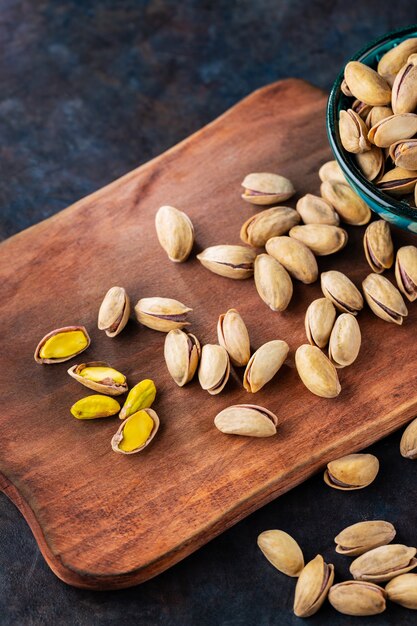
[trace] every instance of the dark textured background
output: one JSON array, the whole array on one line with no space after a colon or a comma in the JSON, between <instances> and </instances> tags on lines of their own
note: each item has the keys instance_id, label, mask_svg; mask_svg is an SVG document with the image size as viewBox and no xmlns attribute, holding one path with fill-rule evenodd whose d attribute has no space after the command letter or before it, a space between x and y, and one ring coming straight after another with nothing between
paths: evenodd
<instances>
[{"instance_id":1,"label":"dark textured background","mask_svg":"<svg viewBox=\"0 0 417 626\"><path fill-rule=\"evenodd\" d=\"M392 29L417 22L417 3L407 0L388 2L381 0L229 0L211 1L175 0L0 0L0 177L1 237L8 236L52 214L163 151L209 121L257 87L286 76L299 76L327 89L346 58L370 40ZM267 506L161 576L137 588L116 592L96 593L69 588L54 577L42 559L25 521L6 497L0 494L0 626L125 624L130 625L216 626L287 625L304 623L291 614L294 581L276 572L259 552L255 542L259 532L277 526L296 536L309 560L319 551L335 564L338 578L347 577L349 560L334 554L333 536L346 525L364 519L388 519L398 527L398 540L415 546L417 522L415 464L399 457L399 432L371 448L381 461L381 471L375 483L366 490L346 494L326 488L319 475ZM372 624L376 626L416 624L417 616L408 610L392 606L381 617L353 619L336 614L328 604L308 622L313 625Z\"/></svg>"}]
</instances>

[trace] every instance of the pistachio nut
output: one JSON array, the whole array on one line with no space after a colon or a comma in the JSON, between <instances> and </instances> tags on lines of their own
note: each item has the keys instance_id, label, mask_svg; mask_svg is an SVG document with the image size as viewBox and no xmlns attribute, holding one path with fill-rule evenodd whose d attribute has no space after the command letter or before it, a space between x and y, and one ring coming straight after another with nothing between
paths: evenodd
<instances>
[{"instance_id":1,"label":"pistachio nut","mask_svg":"<svg viewBox=\"0 0 417 626\"><path fill-rule=\"evenodd\" d=\"M205 344L202 349L198 374L199 381L202 388L212 395L220 393L226 384L230 374L230 363L228 354L226 350L223 346L211 344Z\"/></svg>"},{"instance_id":2,"label":"pistachio nut","mask_svg":"<svg viewBox=\"0 0 417 626\"><path fill-rule=\"evenodd\" d=\"M353 95L348 87L345 79L343 79L341 85L341 89L342 93L348 97L353 97Z\"/></svg>"},{"instance_id":3,"label":"pistachio nut","mask_svg":"<svg viewBox=\"0 0 417 626\"><path fill-rule=\"evenodd\" d=\"M348 237L347 232L343 229L337 226L325 224L307 224L293 227L290 231L289 236L299 241L308 247L315 255L322 256L333 254L344 248L347 243Z\"/></svg>"},{"instance_id":4,"label":"pistachio nut","mask_svg":"<svg viewBox=\"0 0 417 626\"><path fill-rule=\"evenodd\" d=\"M342 313L336 320L331 333L329 343L329 358L336 368L342 368L351 365L356 359L359 353L361 342L361 334L359 325L356 318L351 313Z\"/></svg>"},{"instance_id":5,"label":"pistachio nut","mask_svg":"<svg viewBox=\"0 0 417 626\"><path fill-rule=\"evenodd\" d=\"M105 331L106 335L110 337L114 337L120 333L126 325L128 321L130 313L130 299L124 288L116 286L110 289L106 294L101 304L98 315L98 328Z\"/></svg>"},{"instance_id":6,"label":"pistachio nut","mask_svg":"<svg viewBox=\"0 0 417 626\"><path fill-rule=\"evenodd\" d=\"M193 310L175 299L158 297L152 297L150 298L143 298L138 301L135 307L135 313L138 322L147 327L162 332L168 332L179 327L180 329L191 324L187 320L187 314Z\"/></svg>"},{"instance_id":7,"label":"pistachio nut","mask_svg":"<svg viewBox=\"0 0 417 626\"><path fill-rule=\"evenodd\" d=\"M307 246L293 238L286 236L272 237L266 244L266 252L282 264L287 271L295 278L306 284L312 283L316 281L318 276L318 269L317 262L314 255Z\"/></svg>"},{"instance_id":8,"label":"pistachio nut","mask_svg":"<svg viewBox=\"0 0 417 626\"><path fill-rule=\"evenodd\" d=\"M372 106L380 106L389 105L391 101L391 88L383 78L374 70L361 62L355 61L350 61L345 68L344 77L348 87L353 96L363 102Z\"/></svg>"},{"instance_id":9,"label":"pistachio nut","mask_svg":"<svg viewBox=\"0 0 417 626\"><path fill-rule=\"evenodd\" d=\"M276 434L278 421L277 417L271 411L259 406L247 404L229 406L216 415L214 423L218 430L226 434L230 434L260 438L265 437L269 437Z\"/></svg>"},{"instance_id":10,"label":"pistachio nut","mask_svg":"<svg viewBox=\"0 0 417 626\"><path fill-rule=\"evenodd\" d=\"M370 149L370 144L368 140L368 128L359 114L352 109L342 110L341 109L339 119L339 132L341 143L346 150L351 153L360 153Z\"/></svg>"},{"instance_id":11,"label":"pistachio nut","mask_svg":"<svg viewBox=\"0 0 417 626\"><path fill-rule=\"evenodd\" d=\"M119 414L119 418L124 420L131 415L143 409L150 408L156 396L156 388L154 382L149 379L145 379L136 384L129 392L124 404Z\"/></svg>"},{"instance_id":12,"label":"pistachio nut","mask_svg":"<svg viewBox=\"0 0 417 626\"><path fill-rule=\"evenodd\" d=\"M286 269L274 258L267 254L261 254L256 257L254 267L254 280L257 291L263 301L274 311L282 311L286 309L292 297L293 291L293 286L292 281Z\"/></svg>"},{"instance_id":13,"label":"pistachio nut","mask_svg":"<svg viewBox=\"0 0 417 626\"><path fill-rule=\"evenodd\" d=\"M119 412L120 406L119 402L111 397L97 394L85 397L79 400L71 407L70 411L73 416L78 419L93 419L112 416Z\"/></svg>"},{"instance_id":14,"label":"pistachio nut","mask_svg":"<svg viewBox=\"0 0 417 626\"><path fill-rule=\"evenodd\" d=\"M384 220L378 220L370 223L366 229L363 240L364 249L366 258L372 270L376 273L382 273L385 269L389 269L392 265L394 260L394 251L389 224Z\"/></svg>"},{"instance_id":15,"label":"pistachio nut","mask_svg":"<svg viewBox=\"0 0 417 626\"><path fill-rule=\"evenodd\" d=\"M128 388L125 376L105 362L98 361L96 362L91 362L75 365L68 369L67 373L76 380L86 387L94 390L106 395L113 396L121 395L126 392Z\"/></svg>"},{"instance_id":16,"label":"pistachio nut","mask_svg":"<svg viewBox=\"0 0 417 626\"><path fill-rule=\"evenodd\" d=\"M117 431L111 441L111 446L114 451L123 454L133 454L141 451L148 446L155 436L159 428L160 421L156 412L149 408L144 408L130 415L121 423Z\"/></svg>"},{"instance_id":17,"label":"pistachio nut","mask_svg":"<svg viewBox=\"0 0 417 626\"><path fill-rule=\"evenodd\" d=\"M377 146L383 148L387 148L397 141L412 138L417 132L417 115L412 113L403 113L384 118L370 128L367 139Z\"/></svg>"},{"instance_id":18,"label":"pistachio nut","mask_svg":"<svg viewBox=\"0 0 417 626\"><path fill-rule=\"evenodd\" d=\"M322 197L330 203L335 209L341 219L345 222L351 225L363 225L369 222L371 217L371 211L364 201L353 190L348 184L341 183L333 181L324 181L321 185L320 189Z\"/></svg>"},{"instance_id":19,"label":"pistachio nut","mask_svg":"<svg viewBox=\"0 0 417 626\"><path fill-rule=\"evenodd\" d=\"M417 248L411 245L409 246L404 246L398 249L396 257L395 270L395 275L397 284L400 291L406 296L409 301L414 301L417 297Z\"/></svg>"},{"instance_id":20,"label":"pistachio nut","mask_svg":"<svg viewBox=\"0 0 417 626\"><path fill-rule=\"evenodd\" d=\"M381 148L373 145L370 150L355 155L355 160L359 168L367 180L372 181L382 176L384 171L385 165L384 154Z\"/></svg>"},{"instance_id":21,"label":"pistachio nut","mask_svg":"<svg viewBox=\"0 0 417 626\"><path fill-rule=\"evenodd\" d=\"M52 364L64 362L76 356L85 350L90 344L90 338L86 329L84 326L69 326L54 330L50 332L42 338L36 348L34 356L36 362L42 364Z\"/></svg>"},{"instance_id":22,"label":"pistachio nut","mask_svg":"<svg viewBox=\"0 0 417 626\"><path fill-rule=\"evenodd\" d=\"M185 332L180 329L173 329L166 335L164 347L164 355L167 367L170 374L177 385L181 387L191 381L196 371L201 353L201 349L199 341L195 335Z\"/></svg>"},{"instance_id":23,"label":"pistachio nut","mask_svg":"<svg viewBox=\"0 0 417 626\"><path fill-rule=\"evenodd\" d=\"M391 523L381 520L359 522L348 527L343 530L336 536L334 540L336 544L336 552L350 556L357 556L377 547L388 544L393 540L396 534L395 528Z\"/></svg>"},{"instance_id":24,"label":"pistachio nut","mask_svg":"<svg viewBox=\"0 0 417 626\"><path fill-rule=\"evenodd\" d=\"M264 247L268 239L275 236L279 236L288 232L292 226L298 224L300 220L300 216L298 212L291 208L282 206L283 207L275 207L259 212L248 219L243 225L240 232L240 237L243 242L255 247Z\"/></svg>"},{"instance_id":25,"label":"pistachio nut","mask_svg":"<svg viewBox=\"0 0 417 626\"><path fill-rule=\"evenodd\" d=\"M329 462L324 474L324 480L326 484L335 489L349 491L365 488L375 480L379 470L379 461L373 454L351 454Z\"/></svg>"},{"instance_id":26,"label":"pistachio nut","mask_svg":"<svg viewBox=\"0 0 417 626\"><path fill-rule=\"evenodd\" d=\"M325 398L333 398L339 395L341 388L335 367L319 348L308 344L304 344L299 347L295 354L295 362L297 371L304 385L315 395Z\"/></svg>"},{"instance_id":27,"label":"pistachio nut","mask_svg":"<svg viewBox=\"0 0 417 626\"><path fill-rule=\"evenodd\" d=\"M387 581L399 575L409 571L417 566L417 560L415 556L417 549L400 544L390 544L377 547L363 554L355 559L352 563L349 569L354 579L378 583Z\"/></svg>"},{"instance_id":28,"label":"pistachio nut","mask_svg":"<svg viewBox=\"0 0 417 626\"><path fill-rule=\"evenodd\" d=\"M326 298L320 298L311 302L311 303L307 309L305 317L305 327L307 338L310 344L323 349L327 344L336 318L336 310L332 302Z\"/></svg>"},{"instance_id":29,"label":"pistachio nut","mask_svg":"<svg viewBox=\"0 0 417 626\"><path fill-rule=\"evenodd\" d=\"M372 311L379 317L385 321L394 323L401 325L404 319L408 314L407 308L401 295L397 288L386 278L378 274L372 273L367 276L362 284L364 294L367 302Z\"/></svg>"},{"instance_id":30,"label":"pistachio nut","mask_svg":"<svg viewBox=\"0 0 417 626\"><path fill-rule=\"evenodd\" d=\"M253 264L257 253L251 248L239 245L217 245L207 248L196 256L200 263L205 267L216 274L229 278L238 279L245 279L253 276Z\"/></svg>"},{"instance_id":31,"label":"pistachio nut","mask_svg":"<svg viewBox=\"0 0 417 626\"><path fill-rule=\"evenodd\" d=\"M372 128L375 125L381 120L393 115L392 107L388 106L378 106L376 107L372 107L367 116L365 121L368 128Z\"/></svg>"},{"instance_id":32,"label":"pistachio nut","mask_svg":"<svg viewBox=\"0 0 417 626\"><path fill-rule=\"evenodd\" d=\"M322 605L326 598L329 590L333 583L334 577L334 565L325 563L322 555L318 555L306 565L301 572L297 581L294 600L294 612L297 617L308 617L316 613Z\"/></svg>"},{"instance_id":33,"label":"pistachio nut","mask_svg":"<svg viewBox=\"0 0 417 626\"><path fill-rule=\"evenodd\" d=\"M386 610L386 594L383 588L373 583L353 580L348 580L330 587L328 598L331 605L339 612L347 615L358 616L369 616L379 614Z\"/></svg>"},{"instance_id":34,"label":"pistachio nut","mask_svg":"<svg viewBox=\"0 0 417 626\"><path fill-rule=\"evenodd\" d=\"M250 340L247 328L239 312L235 309L229 309L226 313L219 316L217 327L217 331L219 344L227 350L231 363L238 367L246 366L250 358Z\"/></svg>"},{"instance_id":35,"label":"pistachio nut","mask_svg":"<svg viewBox=\"0 0 417 626\"><path fill-rule=\"evenodd\" d=\"M397 114L413 112L417 109L417 55L414 54L409 57L407 61L398 73L394 81L392 89L392 98L391 105L394 113Z\"/></svg>"},{"instance_id":36,"label":"pistachio nut","mask_svg":"<svg viewBox=\"0 0 417 626\"><path fill-rule=\"evenodd\" d=\"M331 205L327 201L320 197L312 194L306 194L299 199L297 203L296 208L302 219L305 224L320 224L339 225L340 220L338 215Z\"/></svg>"},{"instance_id":37,"label":"pistachio nut","mask_svg":"<svg viewBox=\"0 0 417 626\"><path fill-rule=\"evenodd\" d=\"M363 308L363 300L362 295L350 279L344 273L334 270L321 273L321 288L324 295L327 298L341 311L355 315Z\"/></svg>"},{"instance_id":38,"label":"pistachio nut","mask_svg":"<svg viewBox=\"0 0 417 626\"><path fill-rule=\"evenodd\" d=\"M378 63L377 71L380 76L385 79L388 84L392 87L396 76L407 61L408 57L412 54L417 52L417 38L409 38L400 43L389 50L382 56Z\"/></svg>"},{"instance_id":39,"label":"pistachio nut","mask_svg":"<svg viewBox=\"0 0 417 626\"><path fill-rule=\"evenodd\" d=\"M385 588L389 600L406 608L417 610L417 574L413 573L406 574L403 574L392 579L388 583Z\"/></svg>"},{"instance_id":40,"label":"pistachio nut","mask_svg":"<svg viewBox=\"0 0 417 626\"><path fill-rule=\"evenodd\" d=\"M358 114L363 120L365 120L372 109L373 107L357 99L353 102L352 106L352 110Z\"/></svg>"},{"instance_id":41,"label":"pistachio nut","mask_svg":"<svg viewBox=\"0 0 417 626\"><path fill-rule=\"evenodd\" d=\"M193 225L189 217L183 212L171 206L163 206L158 209L155 218L155 224L158 241L167 254L170 260L174 262L184 262L190 254L194 243L194 230Z\"/></svg>"},{"instance_id":42,"label":"pistachio nut","mask_svg":"<svg viewBox=\"0 0 417 626\"><path fill-rule=\"evenodd\" d=\"M320 168L318 173L319 177L322 182L329 181L340 182L338 183L347 184L347 181L345 177L341 168L336 160L330 160L332 161L325 162Z\"/></svg>"},{"instance_id":43,"label":"pistachio nut","mask_svg":"<svg viewBox=\"0 0 417 626\"><path fill-rule=\"evenodd\" d=\"M412 170L417 170L417 139L410 139L398 141L392 144L389 152L390 156L397 167Z\"/></svg>"},{"instance_id":44,"label":"pistachio nut","mask_svg":"<svg viewBox=\"0 0 417 626\"><path fill-rule=\"evenodd\" d=\"M407 426L401 438L400 445L400 450L401 454L404 458L413 459L411 460L417 459L417 417Z\"/></svg>"},{"instance_id":45,"label":"pistachio nut","mask_svg":"<svg viewBox=\"0 0 417 626\"><path fill-rule=\"evenodd\" d=\"M269 205L289 199L295 192L292 182L288 179L280 175L272 173L251 173L244 178L242 185L244 188L244 192L241 197L245 200L256 205Z\"/></svg>"},{"instance_id":46,"label":"pistachio nut","mask_svg":"<svg viewBox=\"0 0 417 626\"><path fill-rule=\"evenodd\" d=\"M279 571L291 577L298 577L304 567L304 559L302 551L295 539L287 533L281 530L268 530L261 533L258 537L257 544L260 549L269 562Z\"/></svg>"},{"instance_id":47,"label":"pistachio nut","mask_svg":"<svg viewBox=\"0 0 417 626\"><path fill-rule=\"evenodd\" d=\"M377 185L380 190L385 191L391 195L396 196L401 196L413 192L416 186L417 180L417 171L405 169L401 167L396 167L387 172L377 181Z\"/></svg>"},{"instance_id":48,"label":"pistachio nut","mask_svg":"<svg viewBox=\"0 0 417 626\"><path fill-rule=\"evenodd\" d=\"M243 378L243 385L246 391L253 393L258 391L274 377L285 361L289 351L289 346L285 341L279 340L273 340L264 344L259 348L255 352L250 359L245 370Z\"/></svg>"}]
</instances>

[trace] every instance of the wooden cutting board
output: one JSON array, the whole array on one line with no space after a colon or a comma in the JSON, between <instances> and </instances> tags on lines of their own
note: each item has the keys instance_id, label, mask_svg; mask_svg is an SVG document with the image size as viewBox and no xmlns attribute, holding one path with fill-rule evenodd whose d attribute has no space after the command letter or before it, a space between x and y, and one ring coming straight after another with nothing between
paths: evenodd
<instances>
[{"instance_id":1,"label":"wooden cutting board","mask_svg":"<svg viewBox=\"0 0 417 626\"><path fill-rule=\"evenodd\" d=\"M321 469L331 459L362 448L399 427L417 413L417 370L414 357L417 313L414 304L403 327L387 324L365 309L359 316L363 337L362 351L355 365L339 372L343 391L335 401L316 398L300 382L293 364L294 351L305 339L303 320L307 304L321 295L319 283L307 286L296 283L292 302L285 313L273 313L259 300L252 280L234 281L211 274L193 257L185 264L171 264L158 244L154 227L154 213L161 204L172 204L187 212L196 227L196 251L218 243L239 243L240 225L257 210L240 199L240 181L251 171L276 171L292 179L299 195L319 191L318 167L331 157L325 133L325 93L303 82L289 79L257 91L207 127L159 157L48 220L7 240L0 246L2 330L1 368L3 383L0 428L0 486L24 514L50 567L64 582L81 587L101 589L119 588L137 584L163 571L253 511ZM221 395L212 397L200 388L197 380L180 390L168 375L163 358L164 335L130 322L121 335L112 340L96 329L97 312L104 293L113 285L125 286L134 304L140 297L163 296L176 298L193 308L192 331L204 342L216 342L217 316L231 307L237 307L248 325L253 349L276 337L288 341L291 356L275 380L252 398L241 387L242 370L236 371ZM154 405L162 424L156 440L143 453L126 457L112 452L109 441L119 425L118 417L82 423L71 416L69 406L90 392L67 375L67 367L86 360L106 360L126 374L131 385L148 376L156 381L158 396ZM213 425L214 416L227 405L247 402L262 404L278 414L281 423L276 437L260 440L222 435ZM91 347L75 361L53 366L39 366L32 357L39 339L52 328L84 323L92 337ZM345 271L358 285L369 271L360 246L364 228L349 228L349 245L342 253L318 260L321 271L332 268ZM395 244L416 243L412 235L394 231Z\"/></svg>"}]
</instances>

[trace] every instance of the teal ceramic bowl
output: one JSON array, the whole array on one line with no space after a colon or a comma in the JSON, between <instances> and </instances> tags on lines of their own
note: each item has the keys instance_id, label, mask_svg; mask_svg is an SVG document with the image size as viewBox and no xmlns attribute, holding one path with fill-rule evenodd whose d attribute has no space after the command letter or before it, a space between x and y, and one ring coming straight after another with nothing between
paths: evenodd
<instances>
[{"instance_id":1,"label":"teal ceramic bowl","mask_svg":"<svg viewBox=\"0 0 417 626\"><path fill-rule=\"evenodd\" d=\"M349 183L373 211L389 222L401 228L417 233L417 211L404 201L396 199L381 191L371 182L366 179L356 164L352 155L345 151L341 143L338 128L339 110L348 108L350 100L341 92L341 85L343 78L343 69L334 83L328 100L326 124L330 145L336 159ZM388 34L374 41L349 59L353 61L361 61L375 69L378 62L385 52L410 37L417 37L417 24Z\"/></svg>"}]
</instances>

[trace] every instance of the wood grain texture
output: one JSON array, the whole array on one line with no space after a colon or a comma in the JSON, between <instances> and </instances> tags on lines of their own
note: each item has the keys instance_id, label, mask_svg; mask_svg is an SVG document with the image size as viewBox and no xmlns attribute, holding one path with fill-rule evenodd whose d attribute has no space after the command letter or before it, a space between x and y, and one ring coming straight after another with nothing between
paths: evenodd
<instances>
[{"instance_id":1,"label":"wood grain texture","mask_svg":"<svg viewBox=\"0 0 417 626\"><path fill-rule=\"evenodd\" d=\"M293 179L298 195L319 190L318 167L330 157L324 124L325 93L303 82L289 79L253 93L226 114L168 152L52 218L4 242L0 248L3 342L0 365L4 382L0 458L0 486L24 514L50 567L63 581L76 586L101 589L126 587L142 582L169 567L259 507L304 480L332 458L359 449L389 433L414 416L417 408L417 372L414 360L415 306L403 327L385 324L366 309L359 316L364 341L356 364L340 372L342 394L334 401L312 396L302 385L293 366L293 352L305 339L303 321L306 305L321 294L318 283L307 286L296 283L292 302L285 313L273 313L259 300L252 281L230 281L207 272L194 257L185 264L171 264L158 244L154 227L154 213L161 204L171 204L186 211L196 225L196 251L218 243L239 243L239 226L256 210L240 200L240 182L248 171L276 171ZM253 349L273 338L285 339L290 345L290 360L273 382L251 398L240 385L242 371L236 371L221 396L212 397L200 389L197 380L180 390L170 378L163 362L164 335L130 322L121 335L112 340L96 329L96 316L104 293L115 283L125 286L134 304L140 297L157 296L175 297L193 308L192 329L202 342L216 342L217 315L236 306L248 324ZM110 450L110 440L119 425L117 417L86 424L73 419L68 408L88 392L65 373L73 361L53 366L36 365L32 355L37 342L49 329L72 324L85 324L93 341L82 360L106 360L126 374L131 385L146 377L154 378L159 392L154 407L162 421L156 440L140 455L123 457ZM227 405L253 401L274 411L281 421L277 437L263 440L224 436L213 427L213 416ZM350 241L343 253L319 260L320 270L341 269L358 284L369 271L361 247L363 228L348 228ZM395 245L416 241L411 235L394 231Z\"/></svg>"}]
</instances>

